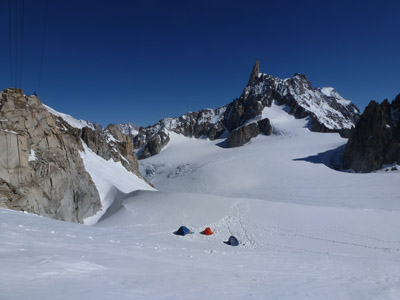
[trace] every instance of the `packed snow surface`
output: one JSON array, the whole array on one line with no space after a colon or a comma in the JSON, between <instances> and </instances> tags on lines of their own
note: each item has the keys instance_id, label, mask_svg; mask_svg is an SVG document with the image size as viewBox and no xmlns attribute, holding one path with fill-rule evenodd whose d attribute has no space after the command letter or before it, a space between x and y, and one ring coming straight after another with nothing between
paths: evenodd
<instances>
[{"instance_id":1,"label":"packed snow surface","mask_svg":"<svg viewBox=\"0 0 400 300\"><path fill-rule=\"evenodd\" d=\"M159 191L142 191L138 179L124 179L127 175L116 170L114 163L102 160L89 151L81 154L88 170L102 195L112 191L107 210L102 212L97 224L90 226L62 222L8 210L0 210L0 299L16 299L247 299L400 299L400 171L355 174L335 171L327 165L334 149L347 142L336 134L311 133L305 128L307 120L296 120L285 112L285 107L274 106L263 111L263 117L269 117L274 128L272 136L259 136L243 147L225 149L218 146L223 140L192 139L170 132L171 141L160 154L140 162L142 171ZM172 234L183 224L195 233L183 237ZM224 243L233 234L241 242L237 248ZM208 237L198 233L208 226L216 233Z\"/></svg>"}]
</instances>

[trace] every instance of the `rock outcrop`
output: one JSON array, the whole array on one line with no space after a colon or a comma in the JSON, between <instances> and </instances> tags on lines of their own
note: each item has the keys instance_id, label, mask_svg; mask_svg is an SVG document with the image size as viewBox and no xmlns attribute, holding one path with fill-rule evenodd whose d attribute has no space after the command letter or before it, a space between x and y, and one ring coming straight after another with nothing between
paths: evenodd
<instances>
[{"instance_id":1,"label":"rock outcrop","mask_svg":"<svg viewBox=\"0 0 400 300\"><path fill-rule=\"evenodd\" d=\"M82 132L81 136L83 140L91 150L101 157L107 160L111 159L116 162L120 162L127 170L141 177L139 170L137 157L133 147L133 135L125 135L116 125L110 124L103 130L93 130L92 128L86 127L82 128Z\"/></svg>"},{"instance_id":2,"label":"rock outcrop","mask_svg":"<svg viewBox=\"0 0 400 300\"><path fill-rule=\"evenodd\" d=\"M226 147L230 148L242 146L247 143L253 138L257 136L261 133L265 135L271 135L272 131L272 127L268 118L266 118L257 122L242 126L230 132L226 142Z\"/></svg>"},{"instance_id":3,"label":"rock outcrop","mask_svg":"<svg viewBox=\"0 0 400 300\"><path fill-rule=\"evenodd\" d=\"M21 90L11 88L3 91L0 96L0 206L29 212L57 219L74 222L83 222L83 219L94 214L101 208L101 204L98 192L90 176L86 171L79 152L83 150L80 130L71 126L61 118L53 115L44 107L37 96L25 96Z\"/></svg>"},{"instance_id":4,"label":"rock outcrop","mask_svg":"<svg viewBox=\"0 0 400 300\"><path fill-rule=\"evenodd\" d=\"M259 71L260 70L259 67L259 61L257 60L254 65L250 76L249 81L247 85L248 86L258 77Z\"/></svg>"},{"instance_id":5,"label":"rock outcrop","mask_svg":"<svg viewBox=\"0 0 400 300\"><path fill-rule=\"evenodd\" d=\"M380 169L384 166L396 163L400 165L400 94L390 104L386 99L380 104L374 101L371 101L360 118L355 128L351 133L343 155L343 168L365 173Z\"/></svg>"},{"instance_id":6,"label":"rock outcrop","mask_svg":"<svg viewBox=\"0 0 400 300\"><path fill-rule=\"evenodd\" d=\"M298 118L309 118L308 126L310 130L318 132L337 132L346 137L360 116L359 111L355 105L342 97L332 88L319 88L313 89L310 82L304 75L296 74L291 78L285 79L280 79L267 74L259 73L259 65L258 60L254 66L248 84L239 98L226 105L216 109L205 109L200 111L187 113L178 118L166 118L151 126L145 128L141 127L134 137L134 147L138 150L139 158L145 158L158 154L169 141L169 132L173 132L194 138L205 137L213 140L224 136L228 137L225 144L228 147L236 147L246 144L254 137L261 133L268 135L273 131L268 119L262 117L263 110L271 106L274 101L279 105L286 105L288 113Z\"/></svg>"},{"instance_id":7,"label":"rock outcrop","mask_svg":"<svg viewBox=\"0 0 400 300\"><path fill-rule=\"evenodd\" d=\"M161 150L170 140L169 136L164 132L162 131L158 133L149 140L145 145L141 151L140 156L141 154L141 158L145 158L158 154Z\"/></svg>"},{"instance_id":8,"label":"rock outcrop","mask_svg":"<svg viewBox=\"0 0 400 300\"><path fill-rule=\"evenodd\" d=\"M135 136L138 132L139 128L134 124L130 123L125 123L123 124L118 124L116 125L120 131L126 135L130 135Z\"/></svg>"}]
</instances>

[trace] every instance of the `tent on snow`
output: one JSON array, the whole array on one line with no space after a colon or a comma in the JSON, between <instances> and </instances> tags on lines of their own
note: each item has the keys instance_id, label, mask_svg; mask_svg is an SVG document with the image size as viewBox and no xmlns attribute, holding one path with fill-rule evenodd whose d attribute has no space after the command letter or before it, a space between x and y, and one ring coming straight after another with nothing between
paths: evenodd
<instances>
[{"instance_id":1,"label":"tent on snow","mask_svg":"<svg viewBox=\"0 0 400 300\"><path fill-rule=\"evenodd\" d=\"M190 233L193 233L185 226L181 226L178 230L173 233L176 235L184 236Z\"/></svg>"},{"instance_id":2,"label":"tent on snow","mask_svg":"<svg viewBox=\"0 0 400 300\"><path fill-rule=\"evenodd\" d=\"M239 244L239 242L236 237L232 236L230 236L228 240L229 241L224 242L225 244L233 246L238 246Z\"/></svg>"},{"instance_id":3,"label":"tent on snow","mask_svg":"<svg viewBox=\"0 0 400 300\"><path fill-rule=\"evenodd\" d=\"M206 227L204 231L202 232L201 233L205 235L211 235L215 233L209 228L211 227Z\"/></svg>"}]
</instances>

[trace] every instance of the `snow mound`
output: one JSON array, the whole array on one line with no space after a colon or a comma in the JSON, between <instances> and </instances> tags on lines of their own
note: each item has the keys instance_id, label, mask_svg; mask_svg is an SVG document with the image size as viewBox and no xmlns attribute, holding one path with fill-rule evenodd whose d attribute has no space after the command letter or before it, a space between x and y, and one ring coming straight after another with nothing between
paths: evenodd
<instances>
[{"instance_id":1,"label":"snow mound","mask_svg":"<svg viewBox=\"0 0 400 300\"><path fill-rule=\"evenodd\" d=\"M129 193L138 190L155 190L143 180L136 175L126 170L120 162L115 162L111 159L107 161L97 155L82 142L84 147L84 151L80 153L86 169L91 176L99 193L102 204L102 209L95 215L84 220L85 224L92 225L96 223L107 210L110 205L112 204L116 197L122 193Z\"/></svg>"}]
</instances>

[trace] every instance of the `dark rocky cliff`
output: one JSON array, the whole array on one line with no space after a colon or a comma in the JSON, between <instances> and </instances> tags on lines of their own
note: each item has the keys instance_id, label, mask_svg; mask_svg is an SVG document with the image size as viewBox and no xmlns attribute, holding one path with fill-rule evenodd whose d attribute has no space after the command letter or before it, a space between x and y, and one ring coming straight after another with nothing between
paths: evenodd
<instances>
[{"instance_id":1,"label":"dark rocky cliff","mask_svg":"<svg viewBox=\"0 0 400 300\"><path fill-rule=\"evenodd\" d=\"M343 169L351 169L356 172L369 172L380 169L385 164L389 165L395 163L400 164L400 94L390 103L386 100L379 104L375 101L371 101L360 118L354 129L351 133L347 144L344 151L343 160Z\"/></svg>"}]
</instances>

